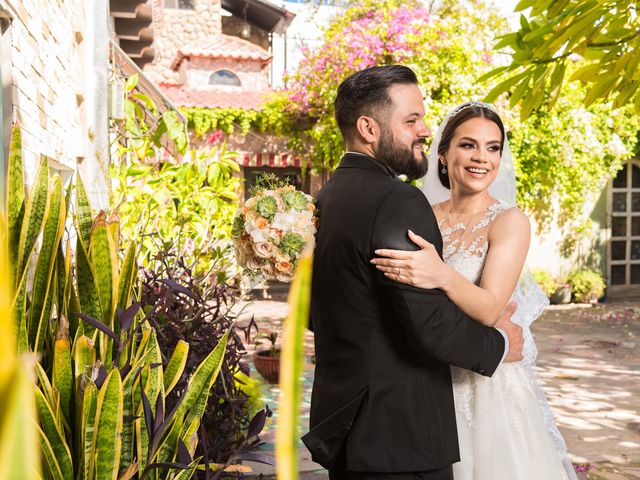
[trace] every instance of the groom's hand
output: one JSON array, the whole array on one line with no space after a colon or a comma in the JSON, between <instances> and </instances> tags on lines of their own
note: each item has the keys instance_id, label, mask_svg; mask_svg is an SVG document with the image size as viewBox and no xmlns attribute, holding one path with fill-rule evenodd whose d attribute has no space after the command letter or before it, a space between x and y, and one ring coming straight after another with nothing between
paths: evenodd
<instances>
[{"instance_id":1,"label":"groom's hand","mask_svg":"<svg viewBox=\"0 0 640 480\"><path fill-rule=\"evenodd\" d=\"M511 321L511 317L515 312L517 308L517 304L511 300L493 326L503 331L508 336L509 349L503 362L515 362L523 360L523 348L524 340L522 328Z\"/></svg>"}]
</instances>

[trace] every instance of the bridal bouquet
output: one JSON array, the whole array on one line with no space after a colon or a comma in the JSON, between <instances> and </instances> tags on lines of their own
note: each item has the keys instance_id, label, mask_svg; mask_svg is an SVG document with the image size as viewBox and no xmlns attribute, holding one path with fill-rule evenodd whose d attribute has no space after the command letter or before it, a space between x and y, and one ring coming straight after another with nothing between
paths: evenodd
<instances>
[{"instance_id":1,"label":"bridal bouquet","mask_svg":"<svg viewBox=\"0 0 640 480\"><path fill-rule=\"evenodd\" d=\"M313 198L289 185L273 188L257 188L245 203L235 220L232 236L235 244L238 262L250 276L262 276L268 280L276 280L284 282L292 281L298 259L305 245L314 243L317 224L316 210Z\"/></svg>"}]
</instances>

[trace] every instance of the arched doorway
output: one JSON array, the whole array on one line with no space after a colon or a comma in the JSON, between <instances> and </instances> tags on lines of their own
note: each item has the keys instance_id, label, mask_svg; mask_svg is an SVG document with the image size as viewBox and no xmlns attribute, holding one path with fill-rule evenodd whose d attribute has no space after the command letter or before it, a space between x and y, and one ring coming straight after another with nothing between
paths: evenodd
<instances>
[{"instance_id":1,"label":"arched doorway","mask_svg":"<svg viewBox=\"0 0 640 480\"><path fill-rule=\"evenodd\" d=\"M634 160L627 163L612 181L609 198L609 222L610 240L607 251L608 267L608 293L612 296L640 296L640 161Z\"/></svg>"}]
</instances>

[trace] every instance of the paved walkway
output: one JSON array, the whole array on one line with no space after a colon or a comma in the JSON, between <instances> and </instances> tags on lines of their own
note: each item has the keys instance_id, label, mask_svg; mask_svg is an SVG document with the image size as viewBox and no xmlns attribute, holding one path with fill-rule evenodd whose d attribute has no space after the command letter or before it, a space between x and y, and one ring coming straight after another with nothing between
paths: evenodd
<instances>
[{"instance_id":1,"label":"paved walkway","mask_svg":"<svg viewBox=\"0 0 640 480\"><path fill-rule=\"evenodd\" d=\"M577 464L580 479L605 480L640 480L640 344L640 303L616 303L593 306L551 306L535 324L533 329L539 349L538 371L550 404L567 443L572 461ZM244 315L254 316L262 332L278 328L289 310L286 303L275 301L257 301L244 305ZM303 478L308 479L327 475L319 466L310 461L308 453L301 445L300 466ZM308 422L308 393L310 389L313 366L308 362L305 377L306 398L303 406L301 422ZM277 387L265 388L265 398L272 406L277 394ZM272 449L273 425L265 431L266 449ZM313 351L312 333L307 332L306 349L310 359ZM256 473L272 475L274 470L253 464Z\"/></svg>"}]
</instances>

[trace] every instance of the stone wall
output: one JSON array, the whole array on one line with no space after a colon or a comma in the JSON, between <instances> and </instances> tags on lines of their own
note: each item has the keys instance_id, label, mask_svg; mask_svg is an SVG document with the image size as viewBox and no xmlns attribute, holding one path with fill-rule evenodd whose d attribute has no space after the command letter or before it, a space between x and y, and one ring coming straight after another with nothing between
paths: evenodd
<instances>
[{"instance_id":1,"label":"stone wall","mask_svg":"<svg viewBox=\"0 0 640 480\"><path fill-rule=\"evenodd\" d=\"M243 38L241 34L242 31L245 26L244 20L234 16L221 16L222 24L221 22L222 33ZM250 25L250 34L247 39L251 42L262 47L266 50L270 50L269 33L253 25Z\"/></svg>"},{"instance_id":2,"label":"stone wall","mask_svg":"<svg viewBox=\"0 0 640 480\"><path fill-rule=\"evenodd\" d=\"M78 157L83 157L82 116L78 105L82 103L82 59L81 48L82 38L81 29L83 22L83 0L0 0L0 5L12 18L10 29L10 71L5 71L7 62L3 62L3 78L12 77L11 101L13 120L19 119L23 135L23 149L27 182L31 183L41 155L46 155L55 160L51 166L62 173L65 180L76 167Z\"/></svg>"},{"instance_id":3,"label":"stone wall","mask_svg":"<svg viewBox=\"0 0 640 480\"><path fill-rule=\"evenodd\" d=\"M154 48L156 52L156 58L152 63L145 65L144 71L153 82L160 83L179 83L179 73L171 70L171 65L179 49L214 34L221 33L220 0L194 0L195 6L194 10L164 8L162 0L153 0L154 16Z\"/></svg>"}]
</instances>

